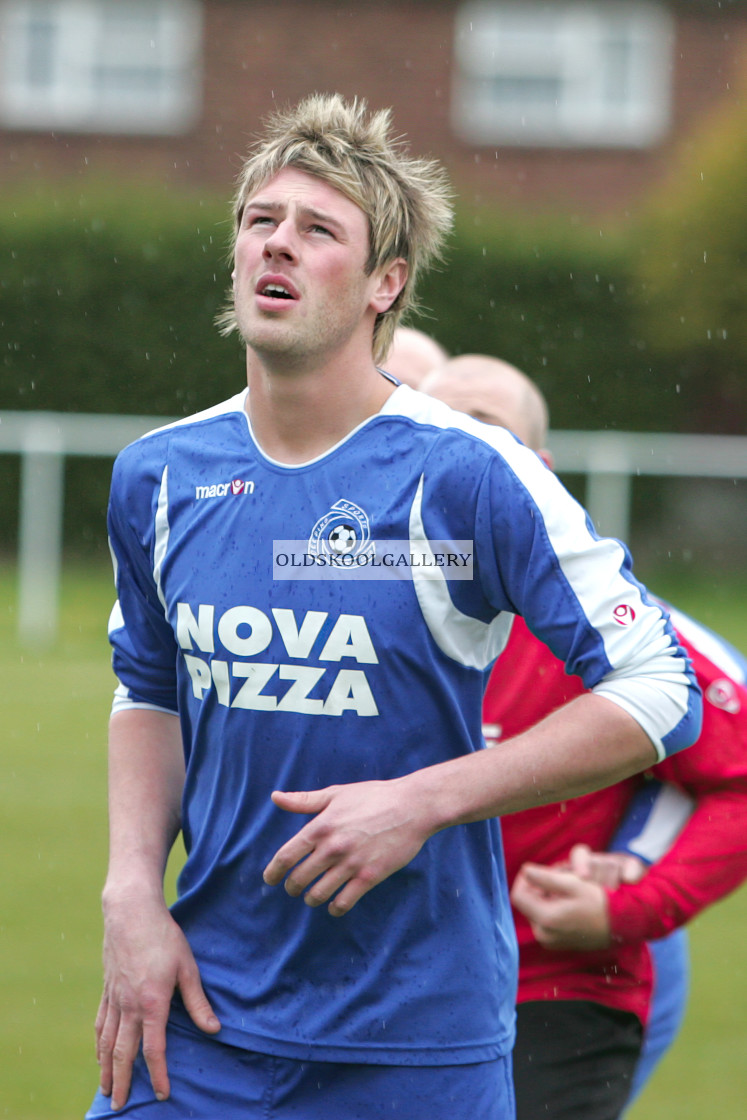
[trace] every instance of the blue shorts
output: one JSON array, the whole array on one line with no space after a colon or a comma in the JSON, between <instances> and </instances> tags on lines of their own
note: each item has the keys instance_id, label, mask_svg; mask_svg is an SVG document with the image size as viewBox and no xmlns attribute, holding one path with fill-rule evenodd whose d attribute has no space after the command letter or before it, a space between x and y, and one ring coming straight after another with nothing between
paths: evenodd
<instances>
[{"instance_id":1,"label":"blue shorts","mask_svg":"<svg viewBox=\"0 0 747 1120\"><path fill-rule=\"evenodd\" d=\"M685 1015L689 985L689 955L687 930L681 928L662 939L648 943L654 969L654 987L649 1020L644 1033L643 1049L636 1069L628 1103L629 1107L642 1090L662 1058L675 1041Z\"/></svg>"},{"instance_id":2,"label":"blue shorts","mask_svg":"<svg viewBox=\"0 0 747 1120\"><path fill-rule=\"evenodd\" d=\"M271 1056L226 1045L211 1036L194 1034L170 1022L167 1031L167 1056L172 1096L164 1102L156 1102L142 1054L135 1060L130 1098L124 1107L113 1114L109 1100L98 1092L85 1120L122 1116L150 1120L361 1120L516 1120L510 1057L483 1063L441 1066L404 1066L302 1061Z\"/></svg>"}]
</instances>

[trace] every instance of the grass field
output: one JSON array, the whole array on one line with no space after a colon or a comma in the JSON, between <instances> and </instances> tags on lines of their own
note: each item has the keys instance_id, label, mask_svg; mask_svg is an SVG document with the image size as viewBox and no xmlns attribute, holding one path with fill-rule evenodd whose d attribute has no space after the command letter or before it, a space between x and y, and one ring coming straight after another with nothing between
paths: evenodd
<instances>
[{"instance_id":1,"label":"grass field","mask_svg":"<svg viewBox=\"0 0 747 1120\"><path fill-rule=\"evenodd\" d=\"M96 1084L92 1026L100 989L100 936L99 896L106 860L105 769L105 731L113 681L104 629L112 597L108 571L77 569L65 572L60 637L54 649L44 654L20 650L15 634L14 577L10 569L0 569L0 672L4 732L0 888L0 971L3 995L0 1022L0 1116L18 1120L75 1120L83 1115ZM690 1010L684 1031L629 1120L699 1120L714 1114L721 1120L742 1120L747 1114L747 888L700 917L692 926L693 983ZM648 577L655 588L747 650L747 599L744 582L701 582Z\"/></svg>"}]
</instances>

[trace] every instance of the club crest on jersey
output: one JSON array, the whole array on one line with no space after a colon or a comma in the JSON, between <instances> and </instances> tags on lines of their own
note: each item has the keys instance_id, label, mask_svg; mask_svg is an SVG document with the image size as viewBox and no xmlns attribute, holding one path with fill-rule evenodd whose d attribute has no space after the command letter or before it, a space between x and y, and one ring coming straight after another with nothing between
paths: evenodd
<instances>
[{"instance_id":1,"label":"club crest on jersey","mask_svg":"<svg viewBox=\"0 0 747 1120\"><path fill-rule=\"evenodd\" d=\"M710 683L705 694L708 701L731 714L737 714L740 710L741 705L737 690L733 682L726 678L721 678Z\"/></svg>"},{"instance_id":2,"label":"club crest on jersey","mask_svg":"<svg viewBox=\"0 0 747 1120\"><path fill-rule=\"evenodd\" d=\"M371 559L375 553L375 547L370 538L370 523L367 515L357 504L340 498L328 512L317 520L311 532L308 545L308 551L311 556L354 557L364 556Z\"/></svg>"}]
</instances>

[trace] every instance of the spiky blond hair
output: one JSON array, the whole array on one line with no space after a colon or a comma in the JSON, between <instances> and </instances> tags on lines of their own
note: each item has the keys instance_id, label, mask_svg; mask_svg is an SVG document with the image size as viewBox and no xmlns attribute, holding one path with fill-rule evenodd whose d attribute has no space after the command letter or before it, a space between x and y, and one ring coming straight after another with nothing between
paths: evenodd
<instances>
[{"instance_id":1,"label":"spiky blond hair","mask_svg":"<svg viewBox=\"0 0 747 1120\"><path fill-rule=\"evenodd\" d=\"M402 140L391 136L391 110L369 112L365 99L344 100L341 95L313 94L292 108L277 111L267 118L262 136L250 151L239 176L233 211L234 217L231 256L246 201L265 183L289 166L306 172L332 185L359 206L368 217L370 249L366 270L368 274L400 257L408 262L408 278L392 307L377 317L373 339L373 358L379 363L388 352L398 321L404 312L415 310L415 289L420 272L439 258L453 219L450 186L444 169L435 160L411 158ZM237 328L233 298L216 322L225 335Z\"/></svg>"}]
</instances>

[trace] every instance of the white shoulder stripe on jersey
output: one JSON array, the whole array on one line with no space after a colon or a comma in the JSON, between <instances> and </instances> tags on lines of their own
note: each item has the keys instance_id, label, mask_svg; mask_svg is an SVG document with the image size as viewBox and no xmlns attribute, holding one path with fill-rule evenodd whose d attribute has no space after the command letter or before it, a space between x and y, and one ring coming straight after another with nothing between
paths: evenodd
<instances>
[{"instance_id":1,"label":"white shoulder stripe on jersey","mask_svg":"<svg viewBox=\"0 0 747 1120\"><path fill-rule=\"evenodd\" d=\"M387 401L382 411L403 415L416 423L457 430L490 446L500 455L539 512L549 542L583 616L600 636L612 671L592 690L627 711L647 732L660 760L666 754L662 739L686 716L689 693L685 661L673 656L674 648L660 609L642 598L638 585L623 575L624 546L612 538L597 539L588 528L586 511L569 497L561 483L539 458L504 429L482 423L406 386L400 386ZM449 596L429 581L415 586L426 621L438 645L462 664L491 664L487 652L504 648L494 635L485 635L480 629L486 625L456 613ZM623 626L613 622L615 608L626 607L635 625ZM604 588L599 587L600 570L607 574ZM475 656L475 645L484 652ZM471 660L465 650L473 649Z\"/></svg>"},{"instance_id":2,"label":"white shoulder stripe on jersey","mask_svg":"<svg viewBox=\"0 0 747 1120\"><path fill-rule=\"evenodd\" d=\"M168 464L163 469L154 526L155 531L154 544L154 564L153 575L159 599L166 613L167 607L161 583L162 568L168 546L170 528L168 518Z\"/></svg>"},{"instance_id":3,"label":"white shoulder stripe on jersey","mask_svg":"<svg viewBox=\"0 0 747 1120\"><path fill-rule=\"evenodd\" d=\"M445 403L405 385L400 385L387 399L381 409L379 415L403 416L417 423L443 429L456 429L476 438L502 452L506 446L520 446L520 443L508 429L479 421L468 415L452 408Z\"/></svg>"},{"instance_id":4,"label":"white shoulder stripe on jersey","mask_svg":"<svg viewBox=\"0 0 747 1120\"><path fill-rule=\"evenodd\" d=\"M434 566L425 569L413 568L413 583L423 617L434 640L443 653L464 666L483 671L490 665L506 646L514 616L504 611L488 624L462 613L453 603L443 571L435 566L432 550L422 521L422 504L424 479L421 475L410 513L409 525L410 539L413 550L424 553L429 560L434 561Z\"/></svg>"},{"instance_id":5,"label":"white shoulder stripe on jersey","mask_svg":"<svg viewBox=\"0 0 747 1120\"><path fill-rule=\"evenodd\" d=\"M691 815L695 805L694 800L673 786L666 784L658 794L651 813L639 835L627 845L629 850L651 863L658 861L670 848Z\"/></svg>"},{"instance_id":6,"label":"white shoulder stripe on jersey","mask_svg":"<svg viewBox=\"0 0 747 1120\"><path fill-rule=\"evenodd\" d=\"M444 429L453 428L481 441L497 451L538 509L553 551L586 619L603 637L607 655L613 668L627 660L632 650L640 646L641 629L646 629L650 638L659 641L664 650L670 643L665 634L663 618L659 607L643 602L637 585L623 576L623 545L611 538L595 539L589 531L586 512L580 504L568 499L565 488L534 452L529 451L505 429L482 423L406 386L401 386L386 403L395 412L395 398L400 413L419 423L425 423ZM610 626L613 609L622 604L632 608L636 621L636 627ZM600 595L598 563L588 563L592 554L598 558L606 553L609 582Z\"/></svg>"}]
</instances>

